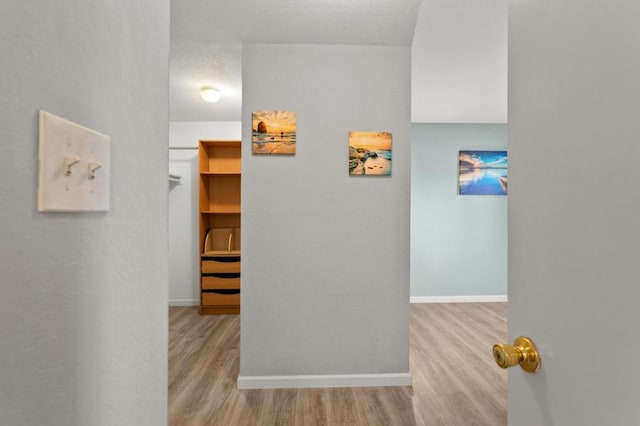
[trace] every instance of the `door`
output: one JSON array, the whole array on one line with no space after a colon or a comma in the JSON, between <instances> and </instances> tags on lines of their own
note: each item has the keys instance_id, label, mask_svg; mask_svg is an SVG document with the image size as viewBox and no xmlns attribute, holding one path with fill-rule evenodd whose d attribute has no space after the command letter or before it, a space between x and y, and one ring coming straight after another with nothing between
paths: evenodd
<instances>
[{"instance_id":1,"label":"door","mask_svg":"<svg viewBox=\"0 0 640 426\"><path fill-rule=\"evenodd\" d=\"M509 369L509 424L515 426L566 425L640 425L640 370L635 356L640 352L640 191L638 177L640 154L640 2L629 0L510 0L509 19L509 340L521 334L533 338L542 356L542 368L537 374L528 374L518 368Z\"/></svg>"}]
</instances>

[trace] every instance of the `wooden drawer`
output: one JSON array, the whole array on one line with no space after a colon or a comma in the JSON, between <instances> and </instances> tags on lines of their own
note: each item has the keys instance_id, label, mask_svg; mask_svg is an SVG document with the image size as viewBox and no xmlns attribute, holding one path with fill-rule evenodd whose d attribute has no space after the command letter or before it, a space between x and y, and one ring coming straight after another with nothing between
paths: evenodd
<instances>
[{"instance_id":1,"label":"wooden drawer","mask_svg":"<svg viewBox=\"0 0 640 426\"><path fill-rule=\"evenodd\" d=\"M202 289L240 289L240 278L238 277L227 278L211 276L202 276Z\"/></svg>"},{"instance_id":2,"label":"wooden drawer","mask_svg":"<svg viewBox=\"0 0 640 426\"><path fill-rule=\"evenodd\" d=\"M202 273L240 273L240 261L228 262L221 261L210 259L202 260L202 266L201 264Z\"/></svg>"},{"instance_id":3,"label":"wooden drawer","mask_svg":"<svg viewBox=\"0 0 640 426\"><path fill-rule=\"evenodd\" d=\"M240 305L240 293L232 294L227 294L208 292L202 292L202 305Z\"/></svg>"}]
</instances>

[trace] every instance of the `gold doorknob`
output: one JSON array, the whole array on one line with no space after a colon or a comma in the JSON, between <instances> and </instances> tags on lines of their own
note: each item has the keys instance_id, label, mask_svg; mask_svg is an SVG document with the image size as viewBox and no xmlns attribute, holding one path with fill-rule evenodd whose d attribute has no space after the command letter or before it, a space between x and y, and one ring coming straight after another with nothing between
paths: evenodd
<instances>
[{"instance_id":1,"label":"gold doorknob","mask_svg":"<svg viewBox=\"0 0 640 426\"><path fill-rule=\"evenodd\" d=\"M505 369L519 364L522 369L530 373L535 373L540 369L541 363L540 356L535 345L531 339L524 336L520 336L515 339L513 345L497 343L493 345L493 352L494 358L498 366Z\"/></svg>"}]
</instances>

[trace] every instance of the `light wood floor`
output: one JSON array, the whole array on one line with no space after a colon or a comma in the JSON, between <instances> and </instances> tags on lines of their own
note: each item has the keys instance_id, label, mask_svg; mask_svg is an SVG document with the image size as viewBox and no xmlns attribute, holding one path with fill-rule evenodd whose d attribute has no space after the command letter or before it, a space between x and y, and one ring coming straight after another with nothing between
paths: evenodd
<instances>
[{"instance_id":1,"label":"light wood floor","mask_svg":"<svg viewBox=\"0 0 640 426\"><path fill-rule=\"evenodd\" d=\"M413 380L413 387L309 389L257 390L236 390L236 381L239 371L239 315L199 316L195 307L174 307L169 309L169 417L171 426L198 426L221 425L227 426L278 425L404 425L498 426L507 424L506 372L495 365L491 351L493 342L506 340L506 304L502 303L462 304L411 304L410 335L410 363Z\"/></svg>"}]
</instances>

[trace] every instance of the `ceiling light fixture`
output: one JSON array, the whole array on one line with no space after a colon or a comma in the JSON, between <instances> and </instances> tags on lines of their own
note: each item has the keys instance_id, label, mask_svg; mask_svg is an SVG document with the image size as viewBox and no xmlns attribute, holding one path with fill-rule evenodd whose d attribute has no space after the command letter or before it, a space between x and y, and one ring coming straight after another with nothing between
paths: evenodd
<instances>
[{"instance_id":1,"label":"ceiling light fixture","mask_svg":"<svg viewBox=\"0 0 640 426\"><path fill-rule=\"evenodd\" d=\"M220 90L215 87L211 86L202 86L200 90L200 95L202 99L208 102L215 102L219 101L221 97L221 93Z\"/></svg>"}]
</instances>

